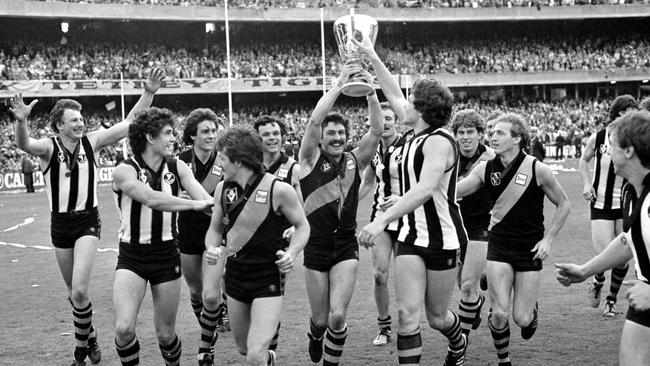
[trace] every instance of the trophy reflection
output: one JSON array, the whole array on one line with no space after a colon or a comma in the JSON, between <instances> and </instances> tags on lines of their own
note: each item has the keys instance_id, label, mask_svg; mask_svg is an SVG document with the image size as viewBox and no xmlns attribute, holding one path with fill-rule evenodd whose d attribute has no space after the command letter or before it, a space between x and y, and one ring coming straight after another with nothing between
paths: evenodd
<instances>
[{"instance_id":1,"label":"trophy reflection","mask_svg":"<svg viewBox=\"0 0 650 366\"><path fill-rule=\"evenodd\" d=\"M351 38L355 36L357 40L361 40L361 34L370 39L374 46L378 31L378 22L373 18L366 15L355 15L351 8L351 14L338 18L334 23L334 31L339 53L342 63L346 63L350 60L357 62L365 69L366 61L363 54L359 52L357 46L352 43ZM366 76L360 75L352 75L349 82L342 86L342 94L352 97L359 97L371 94L373 90L372 80L368 80Z\"/></svg>"}]
</instances>

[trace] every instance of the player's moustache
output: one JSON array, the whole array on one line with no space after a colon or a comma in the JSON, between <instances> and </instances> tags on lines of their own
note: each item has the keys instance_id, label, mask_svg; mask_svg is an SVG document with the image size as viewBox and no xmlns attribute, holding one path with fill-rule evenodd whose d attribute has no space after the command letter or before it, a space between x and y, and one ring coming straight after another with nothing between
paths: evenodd
<instances>
[{"instance_id":1,"label":"player's moustache","mask_svg":"<svg viewBox=\"0 0 650 366\"><path fill-rule=\"evenodd\" d=\"M345 141L341 139L337 139L339 140L334 140L330 141L329 145L332 146L335 144L339 144L344 145L345 143Z\"/></svg>"}]
</instances>

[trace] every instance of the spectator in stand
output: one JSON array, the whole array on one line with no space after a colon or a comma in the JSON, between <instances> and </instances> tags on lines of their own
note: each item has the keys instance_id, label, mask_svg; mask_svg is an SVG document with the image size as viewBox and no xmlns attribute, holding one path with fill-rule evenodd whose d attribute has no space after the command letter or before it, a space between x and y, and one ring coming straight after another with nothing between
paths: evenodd
<instances>
[{"instance_id":1,"label":"spectator in stand","mask_svg":"<svg viewBox=\"0 0 650 366\"><path fill-rule=\"evenodd\" d=\"M31 158L29 154L25 153L22 153L21 168L24 178L24 184L26 188L26 193L34 193L34 181L33 177L34 169L34 165Z\"/></svg>"},{"instance_id":2,"label":"spectator in stand","mask_svg":"<svg viewBox=\"0 0 650 366\"><path fill-rule=\"evenodd\" d=\"M530 131L531 135L531 148L530 146L531 153L538 161L543 162L546 156L545 147L543 143L538 135L538 127L531 127Z\"/></svg>"}]
</instances>

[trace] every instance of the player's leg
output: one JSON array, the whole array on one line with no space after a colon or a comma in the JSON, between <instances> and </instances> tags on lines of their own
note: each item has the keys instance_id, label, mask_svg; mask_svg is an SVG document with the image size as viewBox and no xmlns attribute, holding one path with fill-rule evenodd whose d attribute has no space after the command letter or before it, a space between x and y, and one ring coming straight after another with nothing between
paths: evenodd
<instances>
[{"instance_id":1,"label":"player's leg","mask_svg":"<svg viewBox=\"0 0 650 366\"><path fill-rule=\"evenodd\" d=\"M514 272L510 264L503 262L493 261L488 258L487 265L488 292L490 298L491 308L488 314L488 323L497 353L499 364L509 364L509 341L510 337L509 316L510 301L514 280Z\"/></svg>"},{"instance_id":2,"label":"player's leg","mask_svg":"<svg viewBox=\"0 0 650 366\"><path fill-rule=\"evenodd\" d=\"M218 334L216 331L220 309L220 304L222 304L222 288L224 268L226 259L222 258L214 265L208 264L203 258L202 265L202 302L203 306L199 320L201 328L201 335L198 353L198 359L208 364L214 359L214 346L218 338Z\"/></svg>"},{"instance_id":3,"label":"player's leg","mask_svg":"<svg viewBox=\"0 0 650 366\"><path fill-rule=\"evenodd\" d=\"M230 305L231 327L232 334L236 344L238 352L242 355L246 356L248 352L247 341L249 334L249 329L251 326L251 303L240 301L230 295L229 300Z\"/></svg>"},{"instance_id":4,"label":"player's leg","mask_svg":"<svg viewBox=\"0 0 650 366\"><path fill-rule=\"evenodd\" d=\"M591 219L591 224L592 242L596 253L600 253L604 250L614 237L615 229L615 222L611 220L597 219ZM599 307L602 290L605 280L605 274L604 272L595 274L593 281L589 282L588 297L590 306L597 308ZM592 218L594 213L592 211Z\"/></svg>"},{"instance_id":5,"label":"player's leg","mask_svg":"<svg viewBox=\"0 0 650 366\"><path fill-rule=\"evenodd\" d=\"M337 263L333 266L329 273L329 307L328 326L325 337L324 348L324 356L323 365L338 365L344 346L347 335L347 326L346 322L347 310L353 294L356 282L358 263L358 259L348 259Z\"/></svg>"},{"instance_id":6,"label":"player's leg","mask_svg":"<svg viewBox=\"0 0 650 366\"><path fill-rule=\"evenodd\" d=\"M609 317L616 316L618 313L615 305L617 301L617 297L622 283L623 282L628 271L628 263L626 263L621 266L611 269L610 290L606 298L606 305L602 316ZM614 230L612 234L612 240L622 232L623 228L623 219L617 219L612 221L613 222Z\"/></svg>"},{"instance_id":7,"label":"player's leg","mask_svg":"<svg viewBox=\"0 0 650 366\"><path fill-rule=\"evenodd\" d=\"M485 272L486 264L487 242L481 241L470 241L465 256L461 274L460 284L461 292L458 313L461 323L462 332L468 336L471 329L477 329L480 324L481 320L480 312L485 299L479 292L479 284L482 276Z\"/></svg>"},{"instance_id":8,"label":"player's leg","mask_svg":"<svg viewBox=\"0 0 650 366\"><path fill-rule=\"evenodd\" d=\"M253 302L250 311L250 327L248 332L247 345L248 352L247 359L249 365L261 366L275 363L275 356L274 351L269 351L268 348L279 324L282 307L282 296L276 296L272 297L266 297L256 298ZM234 332L234 321L233 323L233 334Z\"/></svg>"},{"instance_id":9,"label":"player's leg","mask_svg":"<svg viewBox=\"0 0 650 366\"><path fill-rule=\"evenodd\" d=\"M513 302L513 319L517 325L521 327L521 335L523 339L530 339L534 334L537 328L538 320L538 300L540 277L540 271L527 271L519 272L515 272Z\"/></svg>"},{"instance_id":10,"label":"player's leg","mask_svg":"<svg viewBox=\"0 0 650 366\"><path fill-rule=\"evenodd\" d=\"M203 307L202 298L202 262L203 264L202 254L189 254L181 253L181 267L183 276L188 287L191 305L195 316L200 322L201 312Z\"/></svg>"},{"instance_id":11,"label":"player's leg","mask_svg":"<svg viewBox=\"0 0 650 366\"><path fill-rule=\"evenodd\" d=\"M395 290L398 308L397 348L399 364L407 365L412 364L419 364L422 352L422 344L421 331L419 325L422 307L424 300L426 288L426 281L427 275L424 261L420 256L413 254L395 255ZM399 243L398 253L408 246Z\"/></svg>"},{"instance_id":12,"label":"player's leg","mask_svg":"<svg viewBox=\"0 0 650 366\"><path fill-rule=\"evenodd\" d=\"M375 245L371 247L374 279L374 296L378 314L377 319L379 329L379 333L372 343L375 345L383 345L391 341L392 337L391 321L392 322L389 310L390 298L388 285L390 258L393 252L393 241L389 233L385 231L379 235L375 241Z\"/></svg>"},{"instance_id":13,"label":"player's leg","mask_svg":"<svg viewBox=\"0 0 650 366\"><path fill-rule=\"evenodd\" d=\"M644 318L643 320L638 318L633 321L628 318L624 323L620 345L619 356L619 366L644 366L650 364L650 311L635 314Z\"/></svg>"},{"instance_id":14,"label":"player's leg","mask_svg":"<svg viewBox=\"0 0 650 366\"><path fill-rule=\"evenodd\" d=\"M310 329L308 334L309 340L309 352L311 360L315 363L318 363L322 357L323 349L323 338L328 326L330 295L329 290L330 286L329 275L329 271L319 271L305 268L305 276L306 288L311 310L310 323Z\"/></svg>"},{"instance_id":15,"label":"player's leg","mask_svg":"<svg viewBox=\"0 0 650 366\"><path fill-rule=\"evenodd\" d=\"M180 287L181 279L177 278L154 284L152 279L151 289L153 302L153 316L156 335L163 358L166 366L176 366L180 364L180 358L182 349L180 340L175 331L175 326L180 296Z\"/></svg>"},{"instance_id":16,"label":"player's leg","mask_svg":"<svg viewBox=\"0 0 650 366\"><path fill-rule=\"evenodd\" d=\"M115 341L116 349L122 365L137 365L139 361L139 354L140 346L135 331L138 312L146 291L147 281L131 271L124 269L116 269L115 278L113 288L113 306L115 321Z\"/></svg>"}]
</instances>

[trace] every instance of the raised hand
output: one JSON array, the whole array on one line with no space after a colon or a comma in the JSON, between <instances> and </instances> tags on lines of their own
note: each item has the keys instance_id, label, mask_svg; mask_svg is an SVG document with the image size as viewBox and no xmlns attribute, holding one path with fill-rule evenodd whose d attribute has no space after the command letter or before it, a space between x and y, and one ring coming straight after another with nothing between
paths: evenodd
<instances>
[{"instance_id":1,"label":"raised hand","mask_svg":"<svg viewBox=\"0 0 650 366\"><path fill-rule=\"evenodd\" d=\"M25 105L21 92L10 99L10 106L9 111L13 114L17 121L22 122L26 121L31 112L31 111L38 101L36 98L29 105Z\"/></svg>"},{"instance_id":2,"label":"raised hand","mask_svg":"<svg viewBox=\"0 0 650 366\"><path fill-rule=\"evenodd\" d=\"M353 44L357 47L359 51L367 56L370 56L375 52L374 47L370 39L363 34L362 33L358 35L361 39L362 40L357 40L356 37L352 37L351 40Z\"/></svg>"},{"instance_id":3,"label":"raised hand","mask_svg":"<svg viewBox=\"0 0 650 366\"><path fill-rule=\"evenodd\" d=\"M153 68L150 72L144 84L145 91L154 94L158 91L165 77L165 71L161 68Z\"/></svg>"}]
</instances>

